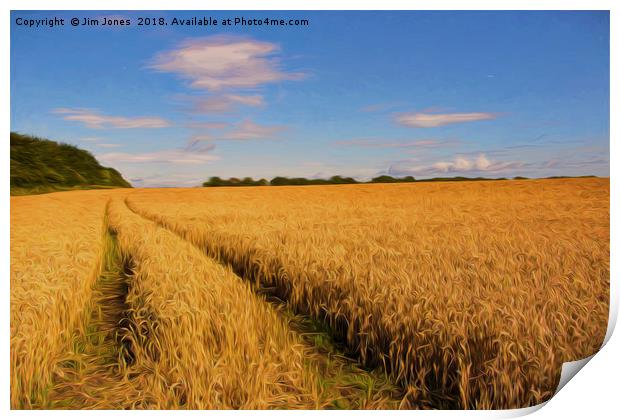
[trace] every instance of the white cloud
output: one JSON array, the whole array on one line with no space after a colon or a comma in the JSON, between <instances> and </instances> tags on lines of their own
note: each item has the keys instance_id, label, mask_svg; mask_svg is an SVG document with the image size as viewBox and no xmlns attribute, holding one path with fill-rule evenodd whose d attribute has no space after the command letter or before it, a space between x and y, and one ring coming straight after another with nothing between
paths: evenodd
<instances>
[{"instance_id":1,"label":"white cloud","mask_svg":"<svg viewBox=\"0 0 620 420\"><path fill-rule=\"evenodd\" d=\"M260 95L247 95L228 94L210 97L204 99L196 100L194 103L194 111L201 113L222 113L231 111L240 106L245 106L258 107L264 105L264 98Z\"/></svg>"},{"instance_id":2,"label":"white cloud","mask_svg":"<svg viewBox=\"0 0 620 420\"><path fill-rule=\"evenodd\" d=\"M496 172L508 169L512 169L522 166L522 162L493 162L488 159L485 154L481 154L475 159L470 159L460 156L455 157L452 161L442 161L434 163L431 167L441 172L468 172L472 171L487 172Z\"/></svg>"},{"instance_id":3,"label":"white cloud","mask_svg":"<svg viewBox=\"0 0 620 420\"><path fill-rule=\"evenodd\" d=\"M219 159L218 157L207 153L215 148L211 146L196 150L173 149L139 153L111 153L97 154L97 159L109 165L121 163L126 163L143 164L154 163L193 164L202 164L211 162Z\"/></svg>"},{"instance_id":4,"label":"white cloud","mask_svg":"<svg viewBox=\"0 0 620 420\"><path fill-rule=\"evenodd\" d=\"M490 113L479 113L461 113L439 114L417 113L408 113L400 114L396 117L396 121L400 124L410 127L423 128L427 128L438 127L450 124L462 123L467 122L483 120L495 119L497 115Z\"/></svg>"},{"instance_id":5,"label":"white cloud","mask_svg":"<svg viewBox=\"0 0 620 420\"><path fill-rule=\"evenodd\" d=\"M243 105L252 106L260 106L264 104L263 96L259 95L238 95L230 94L224 96L224 98L234 103L238 103Z\"/></svg>"},{"instance_id":6,"label":"white cloud","mask_svg":"<svg viewBox=\"0 0 620 420\"><path fill-rule=\"evenodd\" d=\"M161 128L171 126L167 120L157 117L131 117L111 116L102 114L95 110L84 109L80 108L57 108L52 110L53 113L63 115L63 119L69 121L76 121L81 123L90 128L100 129L107 128L123 128L127 129L140 128Z\"/></svg>"},{"instance_id":7,"label":"white cloud","mask_svg":"<svg viewBox=\"0 0 620 420\"><path fill-rule=\"evenodd\" d=\"M103 148L112 148L121 147L121 145L116 143L97 143L96 146Z\"/></svg>"},{"instance_id":8,"label":"white cloud","mask_svg":"<svg viewBox=\"0 0 620 420\"><path fill-rule=\"evenodd\" d=\"M484 173L499 173L521 168L526 166L525 162L517 161L492 161L487 158L485 154L480 154L475 159L462 156L455 156L452 160L440 161L427 165L412 166L410 161L404 161L398 162L391 166L390 173L401 175L428 176L428 175L445 174Z\"/></svg>"},{"instance_id":9,"label":"white cloud","mask_svg":"<svg viewBox=\"0 0 620 420\"><path fill-rule=\"evenodd\" d=\"M246 119L228 126L224 125L214 124L212 131L205 133L204 132L195 134L188 139L186 150L191 150L197 148L201 148L200 144L205 142L230 141L268 140L277 138L281 132L285 131L288 127L280 125L265 125L257 123L249 119ZM208 122L206 125L199 124L195 127L212 127Z\"/></svg>"},{"instance_id":10,"label":"white cloud","mask_svg":"<svg viewBox=\"0 0 620 420\"><path fill-rule=\"evenodd\" d=\"M246 119L238 123L230 130L217 137L218 140L242 140L265 139L269 139L275 137L283 131L286 130L286 126L276 125L264 125L256 123L248 119Z\"/></svg>"},{"instance_id":11,"label":"white cloud","mask_svg":"<svg viewBox=\"0 0 620 420\"><path fill-rule=\"evenodd\" d=\"M486 170L492 166L492 163L488 160L484 154L480 154L476 160L475 166L479 168L481 170Z\"/></svg>"},{"instance_id":12,"label":"white cloud","mask_svg":"<svg viewBox=\"0 0 620 420\"><path fill-rule=\"evenodd\" d=\"M190 86L197 89L216 90L236 88L253 88L268 83L272 83L284 80L296 80L305 76L300 73L289 73L281 70L278 59L274 56L279 50L278 45L268 42L257 41L252 39L220 35L204 38L187 40L172 50L158 54L151 63L150 67L159 71L175 73L190 81Z\"/></svg>"},{"instance_id":13,"label":"white cloud","mask_svg":"<svg viewBox=\"0 0 620 420\"><path fill-rule=\"evenodd\" d=\"M334 144L342 146L353 146L369 148L433 148L457 144L457 141L451 140L424 139L408 141L387 141L361 138L359 139L353 139L334 142Z\"/></svg>"}]
</instances>

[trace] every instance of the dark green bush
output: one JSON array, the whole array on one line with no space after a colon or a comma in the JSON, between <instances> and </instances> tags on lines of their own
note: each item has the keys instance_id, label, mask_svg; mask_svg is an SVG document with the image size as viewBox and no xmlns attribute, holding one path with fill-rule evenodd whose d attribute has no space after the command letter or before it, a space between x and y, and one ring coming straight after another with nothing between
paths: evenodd
<instances>
[{"instance_id":1,"label":"dark green bush","mask_svg":"<svg viewBox=\"0 0 620 420\"><path fill-rule=\"evenodd\" d=\"M115 169L101 166L94 156L89 152L78 148L74 146L32 136L10 132L10 181L11 191L27 192L29 190L40 192L69 189L79 187L132 187Z\"/></svg>"}]
</instances>

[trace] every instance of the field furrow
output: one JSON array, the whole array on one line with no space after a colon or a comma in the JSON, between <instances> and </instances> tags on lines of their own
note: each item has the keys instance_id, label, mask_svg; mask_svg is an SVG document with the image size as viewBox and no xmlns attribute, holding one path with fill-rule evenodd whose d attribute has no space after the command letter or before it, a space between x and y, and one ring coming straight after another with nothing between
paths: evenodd
<instances>
[{"instance_id":1,"label":"field furrow","mask_svg":"<svg viewBox=\"0 0 620 420\"><path fill-rule=\"evenodd\" d=\"M130 211L121 200L113 200L110 207L110 226L117 232L121 253L134 263L127 299L131 346L134 362L128 369L130 375L139 376L142 390L155 398L148 406L152 408L311 408L341 407L362 408L396 408L400 402L398 389L388 383L384 377L364 371L342 357L327 343L320 343L325 337L302 321L286 315L252 290L249 286L228 269L205 255L194 246ZM293 327L305 328L305 340Z\"/></svg>"},{"instance_id":2,"label":"field furrow","mask_svg":"<svg viewBox=\"0 0 620 420\"><path fill-rule=\"evenodd\" d=\"M85 191L11 198L11 408L201 409L430 408L517 408L538 404L553 396L563 362L589 357L598 350L606 333L609 304L609 179L587 179L295 187Z\"/></svg>"},{"instance_id":3,"label":"field furrow","mask_svg":"<svg viewBox=\"0 0 620 420\"><path fill-rule=\"evenodd\" d=\"M96 283L92 294L91 313L87 319L83 335L74 338L76 351L60 362L61 371L50 393L50 407L63 409L111 409L146 408L149 399L141 388L140 376L131 371L135 358L131 344L130 308L127 303L127 297L132 269L132 262L121 255L115 232L108 228L104 237L104 262L101 273Z\"/></svg>"},{"instance_id":4,"label":"field furrow","mask_svg":"<svg viewBox=\"0 0 620 420\"><path fill-rule=\"evenodd\" d=\"M139 214L159 223L204 250L207 255L234 268L236 272L286 301L293 312L326 324L334 336L346 343L347 349L368 367L383 366L395 381L406 387L408 400L440 407L481 408L508 408L534 405L551 397L559 377L561 363L592 355L602 343L607 323L609 279L609 181L594 179L370 186L255 188L137 192L126 199L129 206Z\"/></svg>"}]
</instances>

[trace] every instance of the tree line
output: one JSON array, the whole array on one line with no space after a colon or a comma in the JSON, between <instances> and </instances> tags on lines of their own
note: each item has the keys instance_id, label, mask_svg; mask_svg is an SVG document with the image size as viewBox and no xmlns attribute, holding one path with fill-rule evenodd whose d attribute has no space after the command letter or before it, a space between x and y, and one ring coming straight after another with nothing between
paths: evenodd
<instances>
[{"instance_id":1,"label":"tree line","mask_svg":"<svg viewBox=\"0 0 620 420\"><path fill-rule=\"evenodd\" d=\"M240 186L275 186L298 185L332 185L351 184L396 183L424 182L443 181L465 181L488 180L504 180L508 178L488 178L478 177L474 178L462 177L441 177L417 180L412 176L407 176L400 178L387 175L383 175L372 178L370 181L359 181L351 177L345 177L337 175L326 179L312 179L297 177L292 178L279 176L269 180L263 178L256 180L250 177L240 178L233 177L228 179L224 179L216 176L209 178L209 180L203 183L203 187ZM522 176L517 178L524 179Z\"/></svg>"}]
</instances>

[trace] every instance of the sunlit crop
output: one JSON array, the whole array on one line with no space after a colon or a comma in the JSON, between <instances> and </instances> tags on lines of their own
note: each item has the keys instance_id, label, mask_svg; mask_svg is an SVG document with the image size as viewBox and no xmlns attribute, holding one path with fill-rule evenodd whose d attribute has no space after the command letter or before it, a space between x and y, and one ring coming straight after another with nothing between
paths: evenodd
<instances>
[{"instance_id":1,"label":"sunlit crop","mask_svg":"<svg viewBox=\"0 0 620 420\"><path fill-rule=\"evenodd\" d=\"M74 192L12 199L11 358L12 407L189 408L513 408L537 404L553 396L563 362L584 358L598 351L607 327L609 295L609 179L562 179L554 180L280 187L254 187Z\"/></svg>"}]
</instances>

